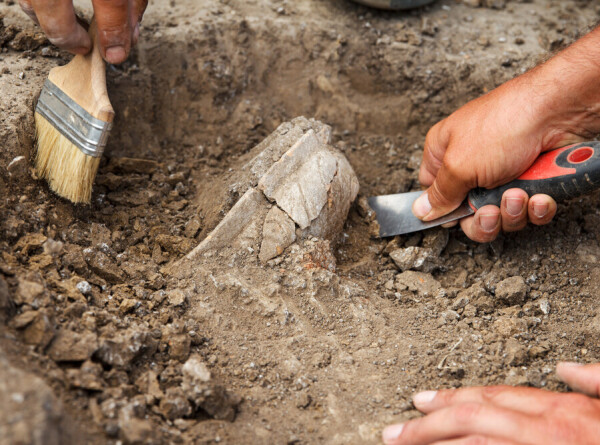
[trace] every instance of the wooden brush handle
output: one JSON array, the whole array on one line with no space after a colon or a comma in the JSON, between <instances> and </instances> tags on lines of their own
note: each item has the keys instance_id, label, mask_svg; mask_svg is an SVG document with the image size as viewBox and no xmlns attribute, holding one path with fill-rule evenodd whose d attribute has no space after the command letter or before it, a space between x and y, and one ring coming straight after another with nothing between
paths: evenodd
<instances>
[{"instance_id":1,"label":"wooden brush handle","mask_svg":"<svg viewBox=\"0 0 600 445\"><path fill-rule=\"evenodd\" d=\"M112 122L114 118L114 111L107 94L105 63L101 55L97 35L97 27L95 19L93 19L88 31L93 43L93 50L85 56L77 55L67 65L54 68L49 72L49 79L79 105L96 118L106 122Z\"/></svg>"}]
</instances>

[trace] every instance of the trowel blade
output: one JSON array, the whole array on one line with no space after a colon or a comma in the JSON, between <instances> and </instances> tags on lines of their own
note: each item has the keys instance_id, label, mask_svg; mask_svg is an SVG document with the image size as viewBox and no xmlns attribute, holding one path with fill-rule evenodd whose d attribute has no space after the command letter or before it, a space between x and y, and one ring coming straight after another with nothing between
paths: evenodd
<instances>
[{"instance_id":1,"label":"trowel blade","mask_svg":"<svg viewBox=\"0 0 600 445\"><path fill-rule=\"evenodd\" d=\"M463 202L460 207L449 214L433 221L425 222L418 219L412 212L412 206L414 202L423 192L420 191L390 195L376 196L367 199L370 206L376 213L376 218L380 228L380 237L387 237L415 232L423 230L457 220L473 214L474 210L470 207L467 201Z\"/></svg>"}]
</instances>

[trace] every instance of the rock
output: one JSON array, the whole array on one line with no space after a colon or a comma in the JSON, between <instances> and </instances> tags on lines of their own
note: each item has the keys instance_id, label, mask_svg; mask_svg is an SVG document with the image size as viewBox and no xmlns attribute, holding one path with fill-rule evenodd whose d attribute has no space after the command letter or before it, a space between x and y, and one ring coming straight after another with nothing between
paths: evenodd
<instances>
[{"instance_id":1,"label":"rock","mask_svg":"<svg viewBox=\"0 0 600 445\"><path fill-rule=\"evenodd\" d=\"M312 130L316 134L319 141L324 144L330 144L331 127L313 119L309 120L303 117L298 117L289 122L282 123L276 130L255 147L257 154L252 160L242 167L242 172L250 174L250 183L255 185L261 177L263 177L275 162L281 158L306 132Z\"/></svg>"},{"instance_id":2,"label":"rock","mask_svg":"<svg viewBox=\"0 0 600 445\"><path fill-rule=\"evenodd\" d=\"M52 391L44 381L32 374L16 368L10 364L4 352L0 349L0 414L0 444L58 445L68 443L86 443L87 441L83 436L72 431L73 427L66 427L70 422L65 415L61 404L54 396Z\"/></svg>"},{"instance_id":3,"label":"rock","mask_svg":"<svg viewBox=\"0 0 600 445\"><path fill-rule=\"evenodd\" d=\"M115 284L122 282L124 279L124 275L122 271L110 257L101 251L90 249L85 249L83 252L85 260L92 272L109 282Z\"/></svg>"},{"instance_id":4,"label":"rock","mask_svg":"<svg viewBox=\"0 0 600 445\"><path fill-rule=\"evenodd\" d=\"M161 400L159 409L162 415L169 420L174 420L180 418L187 417L192 414L192 407L188 399L188 395L185 391L178 387L174 387L167 389L165 396Z\"/></svg>"},{"instance_id":5,"label":"rock","mask_svg":"<svg viewBox=\"0 0 600 445\"><path fill-rule=\"evenodd\" d=\"M580 260L586 263L597 264L600 260L600 246L595 243L589 243L587 242L579 244L575 251Z\"/></svg>"},{"instance_id":6,"label":"rock","mask_svg":"<svg viewBox=\"0 0 600 445\"><path fill-rule=\"evenodd\" d=\"M419 247L408 247L396 249L390 252L390 256L396 265L401 271L415 270L429 273L440 267L438 261L432 249Z\"/></svg>"},{"instance_id":7,"label":"rock","mask_svg":"<svg viewBox=\"0 0 600 445\"><path fill-rule=\"evenodd\" d=\"M182 361L186 360L189 356L191 343L191 340L188 335L182 334L170 337L168 342L169 346L169 355L171 359L175 360Z\"/></svg>"},{"instance_id":8,"label":"rock","mask_svg":"<svg viewBox=\"0 0 600 445\"><path fill-rule=\"evenodd\" d=\"M24 331L24 339L27 344L36 345L43 349L51 342L54 336L54 327L48 315L43 311L37 311L34 317L30 323L28 323Z\"/></svg>"},{"instance_id":9,"label":"rock","mask_svg":"<svg viewBox=\"0 0 600 445\"><path fill-rule=\"evenodd\" d=\"M526 364L528 359L527 349L519 343L515 338L511 338L507 340L505 347L506 358L506 362L511 366L522 366Z\"/></svg>"},{"instance_id":10,"label":"rock","mask_svg":"<svg viewBox=\"0 0 600 445\"><path fill-rule=\"evenodd\" d=\"M184 365L182 369L183 374L182 389L189 399L193 402L195 406L202 409L212 417L219 420L224 420L233 421L235 417L237 407L241 401L239 397L229 393L223 388L212 381L210 372L199 355L193 355Z\"/></svg>"},{"instance_id":11,"label":"rock","mask_svg":"<svg viewBox=\"0 0 600 445\"><path fill-rule=\"evenodd\" d=\"M417 295L431 297L433 296L442 289L441 283L434 279L432 275L426 273L411 271L406 271L396 276L395 284L396 290L403 290L407 289L418 294Z\"/></svg>"},{"instance_id":12,"label":"rock","mask_svg":"<svg viewBox=\"0 0 600 445\"><path fill-rule=\"evenodd\" d=\"M202 225L201 221L199 217L193 217L186 223L184 233L187 238L195 238L200 230L202 226Z\"/></svg>"},{"instance_id":13,"label":"rock","mask_svg":"<svg viewBox=\"0 0 600 445\"><path fill-rule=\"evenodd\" d=\"M54 240L50 238L48 238L42 245L44 253L54 256L54 257L60 255L62 252L64 247L64 243L63 242Z\"/></svg>"},{"instance_id":14,"label":"rock","mask_svg":"<svg viewBox=\"0 0 600 445\"><path fill-rule=\"evenodd\" d=\"M316 219L312 221L310 225L306 230L302 232L302 237L306 238L310 236L331 240L336 240L341 234L349 211L359 192L359 184L355 173L346 158L338 151L330 150L330 152L337 160L337 171L329 187L327 202Z\"/></svg>"},{"instance_id":15,"label":"rock","mask_svg":"<svg viewBox=\"0 0 600 445\"><path fill-rule=\"evenodd\" d=\"M523 278L519 276L513 276L502 281L496 286L495 295L502 301L510 305L522 305L525 301L528 290L528 288Z\"/></svg>"},{"instance_id":16,"label":"rock","mask_svg":"<svg viewBox=\"0 0 600 445\"><path fill-rule=\"evenodd\" d=\"M439 257L442 253L448 244L449 240L449 230L442 228L433 228L425 231L422 243L423 247L426 248L431 249L434 257Z\"/></svg>"},{"instance_id":17,"label":"rock","mask_svg":"<svg viewBox=\"0 0 600 445\"><path fill-rule=\"evenodd\" d=\"M164 250L174 254L187 254L193 248L194 244L189 238L161 234L156 236L155 240L158 245L164 249Z\"/></svg>"},{"instance_id":18,"label":"rock","mask_svg":"<svg viewBox=\"0 0 600 445\"><path fill-rule=\"evenodd\" d=\"M547 298L542 298L544 299L539 300L539 306L541 311L544 315L548 315L550 313L551 309L550 303Z\"/></svg>"},{"instance_id":19,"label":"rock","mask_svg":"<svg viewBox=\"0 0 600 445\"><path fill-rule=\"evenodd\" d=\"M81 281L76 284L77 291L78 290L84 295L90 295L92 291L92 287L89 282L85 281Z\"/></svg>"},{"instance_id":20,"label":"rock","mask_svg":"<svg viewBox=\"0 0 600 445\"><path fill-rule=\"evenodd\" d=\"M97 337L94 333L90 332L79 333L64 329L60 329L57 333L53 341L48 350L48 354L54 361L61 362L71 362L84 361L90 358L94 352L98 349L98 342Z\"/></svg>"},{"instance_id":21,"label":"rock","mask_svg":"<svg viewBox=\"0 0 600 445\"><path fill-rule=\"evenodd\" d=\"M230 248L259 256L263 263L276 257L298 238L307 239L314 237L333 241L341 232L351 205L358 193L359 186L357 178L346 158L338 151L327 145L330 138L330 129L319 122L299 118L281 126L253 150L259 153L242 168L237 182L231 185L230 191L242 196L216 227L185 259L192 260L200 255L210 255L215 252L222 253L223 248Z\"/></svg>"},{"instance_id":22,"label":"rock","mask_svg":"<svg viewBox=\"0 0 600 445\"><path fill-rule=\"evenodd\" d=\"M19 277L19 281L15 297L15 303L19 305L25 304L34 305L35 300L40 298L44 295L45 288L42 284L24 279Z\"/></svg>"},{"instance_id":23,"label":"rock","mask_svg":"<svg viewBox=\"0 0 600 445\"><path fill-rule=\"evenodd\" d=\"M494 311L496 306L496 302L486 290L484 286L481 282L477 282L467 289L463 290L458 293L458 299L467 299L479 311L486 313L490 313Z\"/></svg>"},{"instance_id":24,"label":"rock","mask_svg":"<svg viewBox=\"0 0 600 445\"><path fill-rule=\"evenodd\" d=\"M154 401L162 399L164 395L160 388L157 374L153 371L147 371L138 378L135 382L136 387L138 388L140 392L150 399L149 403L154 403Z\"/></svg>"},{"instance_id":25,"label":"rock","mask_svg":"<svg viewBox=\"0 0 600 445\"><path fill-rule=\"evenodd\" d=\"M516 334L523 333L527 332L527 321L521 318L511 317L505 315L497 318L493 325L495 330L503 337L506 338L510 337Z\"/></svg>"},{"instance_id":26,"label":"rock","mask_svg":"<svg viewBox=\"0 0 600 445\"><path fill-rule=\"evenodd\" d=\"M101 376L102 376L103 370L101 365L88 360L82 364L81 369L67 369L67 377L72 387L84 389L90 391L102 391L104 387L104 383Z\"/></svg>"},{"instance_id":27,"label":"rock","mask_svg":"<svg viewBox=\"0 0 600 445\"><path fill-rule=\"evenodd\" d=\"M273 201L291 217L301 229L306 229L309 225L319 214L327 201L328 189L337 170L337 161L319 142L313 130L307 133L279 160L275 163L259 181L258 187L269 200Z\"/></svg>"},{"instance_id":28,"label":"rock","mask_svg":"<svg viewBox=\"0 0 600 445\"><path fill-rule=\"evenodd\" d=\"M107 365L125 368L129 368L135 360L145 355L151 355L157 350L157 343L147 330L133 327L126 330L117 332L113 337L100 339L100 346L95 355L101 362Z\"/></svg>"},{"instance_id":29,"label":"rock","mask_svg":"<svg viewBox=\"0 0 600 445\"><path fill-rule=\"evenodd\" d=\"M218 250L231 245L236 238L241 236L249 227L256 226L258 230L262 230L264 219L267 213L267 202L263 194L258 190L251 188L243 195L225 217L209 235L191 252L187 256L188 259L192 259L209 250Z\"/></svg>"},{"instance_id":30,"label":"rock","mask_svg":"<svg viewBox=\"0 0 600 445\"><path fill-rule=\"evenodd\" d=\"M168 300L170 305L175 306L180 306L184 304L186 300L186 295L184 291L180 289L173 289L175 290L168 291L166 294Z\"/></svg>"},{"instance_id":31,"label":"rock","mask_svg":"<svg viewBox=\"0 0 600 445\"><path fill-rule=\"evenodd\" d=\"M266 216L263 229L263 234L259 257L263 263L282 254L284 250L296 240L295 225L288 215L276 206L273 206Z\"/></svg>"},{"instance_id":32,"label":"rock","mask_svg":"<svg viewBox=\"0 0 600 445\"><path fill-rule=\"evenodd\" d=\"M527 352L527 353L530 358L535 359L543 357L548 354L548 352L552 349L549 342L543 342L539 344L532 346Z\"/></svg>"},{"instance_id":33,"label":"rock","mask_svg":"<svg viewBox=\"0 0 600 445\"><path fill-rule=\"evenodd\" d=\"M154 439L155 437L155 429L152 423L148 420L144 419L125 417L119 421L121 436L125 444L138 444L155 443Z\"/></svg>"}]
</instances>

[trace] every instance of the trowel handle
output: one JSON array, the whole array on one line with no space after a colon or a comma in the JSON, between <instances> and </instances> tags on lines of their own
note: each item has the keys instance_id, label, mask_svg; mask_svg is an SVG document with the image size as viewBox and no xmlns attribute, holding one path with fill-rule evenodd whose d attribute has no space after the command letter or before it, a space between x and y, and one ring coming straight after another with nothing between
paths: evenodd
<instances>
[{"instance_id":1,"label":"trowel handle","mask_svg":"<svg viewBox=\"0 0 600 445\"><path fill-rule=\"evenodd\" d=\"M580 143L557 149L541 154L530 168L518 178L505 185L490 190L481 188L474 189L469 193L468 202L475 211L485 205L493 205L500 206L503 193L512 188L519 188L525 190L530 197L536 194L546 194L554 198L557 202L587 194L600 188L600 141Z\"/></svg>"}]
</instances>

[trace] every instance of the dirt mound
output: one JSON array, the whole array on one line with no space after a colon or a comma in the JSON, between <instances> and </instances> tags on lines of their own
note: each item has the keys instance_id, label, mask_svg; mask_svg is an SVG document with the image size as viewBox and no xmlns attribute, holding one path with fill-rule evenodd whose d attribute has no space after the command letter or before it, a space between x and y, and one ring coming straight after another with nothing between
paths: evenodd
<instances>
[{"instance_id":1,"label":"dirt mound","mask_svg":"<svg viewBox=\"0 0 600 445\"><path fill-rule=\"evenodd\" d=\"M0 345L11 365L35 373L62 404L61 417L72 418L93 444L119 440L131 443L376 443L383 425L418 415L409 403L414 390L502 382L561 389L552 371L556 360L598 361L598 282L600 258L597 194L562 206L556 221L548 227L527 229L487 245L474 245L457 230L432 232L387 240L371 240L367 210L357 200L335 245L307 235L265 262L227 248L180 268L181 260L208 237L249 188L239 169L254 157L253 148L284 123L304 114L332 126L332 145L348 159L360 182L362 196L417 189L416 173L426 129L461 104L527 69L590 26L597 11L594 1L484 2L496 8L476 8L449 0L409 13L376 12L343 0L181 2L150 6L139 47L126 65L109 68L109 91L117 112L116 125L98 176L91 207L75 207L52 195L31 169L34 102L48 70L69 57L49 47L14 4L1 3L0 52L0 269Z\"/></svg>"}]
</instances>

